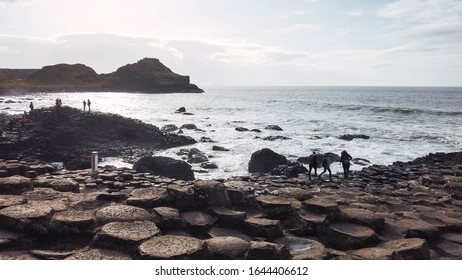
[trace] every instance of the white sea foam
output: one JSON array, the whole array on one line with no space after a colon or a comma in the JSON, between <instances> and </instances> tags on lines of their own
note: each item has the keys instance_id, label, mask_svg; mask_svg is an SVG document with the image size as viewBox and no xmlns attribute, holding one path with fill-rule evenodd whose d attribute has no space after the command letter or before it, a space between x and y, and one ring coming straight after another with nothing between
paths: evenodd
<instances>
[{"instance_id":1,"label":"white sea foam","mask_svg":"<svg viewBox=\"0 0 462 280\"><path fill-rule=\"evenodd\" d=\"M213 139L215 143L199 143L186 147L178 147L156 153L181 159L176 153L182 148L197 147L209 156L220 167L207 173L196 173L197 178L221 178L247 174L247 165L252 153L263 148L269 148L293 160L301 156L307 156L313 150L338 153L345 149L354 157L368 159L373 164L390 164L395 161L408 161L432 152L449 152L462 150L462 88L360 87L224 87L220 88L206 88L203 94L147 94L125 93L59 93L33 94L25 96L1 96L0 109L10 107L1 112L20 113L27 109L31 100L37 108L53 105L56 98L60 97L65 105L81 108L83 99L92 99L92 110L115 113L134 118L162 127L167 124L180 125L193 122L201 131L183 130L185 134L198 140L204 136ZM337 139L344 134L365 134L371 138L348 141ZM264 136L279 136L292 138L288 140L264 141ZM235 131L236 126L251 129L261 129L261 133ZM183 106L194 115L177 114L175 110ZM282 127L283 131L266 130L265 126L274 124ZM212 151L213 144L227 148L230 152ZM336 163L332 167L333 172L341 171L340 164ZM106 160L116 165L127 165L116 160ZM353 170L362 169L361 165L352 165ZM7 99L16 102L6 104ZM195 164L193 169L200 169Z\"/></svg>"}]
</instances>

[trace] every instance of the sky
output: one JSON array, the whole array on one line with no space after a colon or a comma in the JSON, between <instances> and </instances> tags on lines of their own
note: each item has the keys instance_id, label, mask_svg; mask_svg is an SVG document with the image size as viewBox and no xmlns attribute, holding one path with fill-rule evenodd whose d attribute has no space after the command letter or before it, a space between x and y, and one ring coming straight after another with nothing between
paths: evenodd
<instances>
[{"instance_id":1,"label":"sky","mask_svg":"<svg viewBox=\"0 0 462 280\"><path fill-rule=\"evenodd\" d=\"M135 62L145 57L155 57L176 73L190 76L191 82L200 85L289 85L328 86L462 86L462 0L247 0L33 0L0 0L0 68L38 68L59 63L82 63L93 68L97 73L109 73L126 64Z\"/></svg>"}]
</instances>

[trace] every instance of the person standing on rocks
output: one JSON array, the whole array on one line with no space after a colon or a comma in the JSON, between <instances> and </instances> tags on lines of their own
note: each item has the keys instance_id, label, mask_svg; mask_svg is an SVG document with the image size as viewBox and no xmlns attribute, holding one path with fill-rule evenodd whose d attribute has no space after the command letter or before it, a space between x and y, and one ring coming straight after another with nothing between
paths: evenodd
<instances>
[{"instance_id":1,"label":"person standing on rocks","mask_svg":"<svg viewBox=\"0 0 462 280\"><path fill-rule=\"evenodd\" d=\"M352 159L351 154L350 156L346 150L343 150L341 153L340 161L342 164L343 169L344 173L344 178L347 179L348 177L349 172L351 164L350 162Z\"/></svg>"},{"instance_id":2,"label":"person standing on rocks","mask_svg":"<svg viewBox=\"0 0 462 280\"><path fill-rule=\"evenodd\" d=\"M30 106L30 111L33 111L34 109L34 107L33 102L30 102L29 108Z\"/></svg>"},{"instance_id":3,"label":"person standing on rocks","mask_svg":"<svg viewBox=\"0 0 462 280\"><path fill-rule=\"evenodd\" d=\"M84 112L86 111L86 104L87 104L85 100L83 100L83 104Z\"/></svg>"},{"instance_id":4,"label":"person standing on rocks","mask_svg":"<svg viewBox=\"0 0 462 280\"><path fill-rule=\"evenodd\" d=\"M319 175L319 179L327 170L329 173L329 180L332 181L330 165L330 164L327 153L323 155L322 167L324 168L323 172Z\"/></svg>"},{"instance_id":5,"label":"person standing on rocks","mask_svg":"<svg viewBox=\"0 0 462 280\"><path fill-rule=\"evenodd\" d=\"M318 163L317 160L317 156L314 150L313 153L309 156L308 156L309 174L309 180L311 180L311 172L314 167L314 176L317 177L317 167Z\"/></svg>"},{"instance_id":6,"label":"person standing on rocks","mask_svg":"<svg viewBox=\"0 0 462 280\"><path fill-rule=\"evenodd\" d=\"M88 108L90 113L91 109L90 106L91 104L90 99L88 99L87 102Z\"/></svg>"}]
</instances>

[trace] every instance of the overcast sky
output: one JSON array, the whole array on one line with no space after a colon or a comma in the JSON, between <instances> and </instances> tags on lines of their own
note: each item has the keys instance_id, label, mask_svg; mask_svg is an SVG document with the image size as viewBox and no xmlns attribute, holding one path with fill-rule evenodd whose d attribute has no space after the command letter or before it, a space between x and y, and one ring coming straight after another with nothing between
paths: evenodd
<instances>
[{"instance_id":1,"label":"overcast sky","mask_svg":"<svg viewBox=\"0 0 462 280\"><path fill-rule=\"evenodd\" d=\"M271 0L23 0L0 0L0 68L35 68L58 63L83 63L102 73L111 72L123 65L135 62L144 57L155 57L177 73L191 76L191 82L201 85L382 85L462 86L462 0Z\"/></svg>"}]
</instances>

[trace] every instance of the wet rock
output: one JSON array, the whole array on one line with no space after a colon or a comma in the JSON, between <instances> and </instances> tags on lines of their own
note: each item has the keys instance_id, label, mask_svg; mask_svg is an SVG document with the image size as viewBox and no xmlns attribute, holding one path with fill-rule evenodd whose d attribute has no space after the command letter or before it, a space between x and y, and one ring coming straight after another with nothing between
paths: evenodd
<instances>
[{"instance_id":1,"label":"wet rock","mask_svg":"<svg viewBox=\"0 0 462 280\"><path fill-rule=\"evenodd\" d=\"M138 162L134 164L133 168L138 172L150 172L157 175L165 176L171 178L182 180L194 180L194 174L192 170L190 165L183 161L172 159L174 158L162 157L142 157Z\"/></svg>"},{"instance_id":2,"label":"wet rock","mask_svg":"<svg viewBox=\"0 0 462 280\"><path fill-rule=\"evenodd\" d=\"M428 244L425 239L415 238L407 238L405 239L401 239L389 241L379 245L378 247L388 249L393 251L392 255L392 259L397 260L426 260L430 259L430 252Z\"/></svg>"},{"instance_id":3,"label":"wet rock","mask_svg":"<svg viewBox=\"0 0 462 280\"><path fill-rule=\"evenodd\" d=\"M205 256L205 242L196 238L183 236L165 235L164 236L154 237L142 243L139 247L139 253L142 259L203 259Z\"/></svg>"},{"instance_id":4,"label":"wet rock","mask_svg":"<svg viewBox=\"0 0 462 280\"><path fill-rule=\"evenodd\" d=\"M245 234L240 231L234 229L228 228L218 227L214 226L208 230L208 234L212 237L226 237L230 236L232 237L236 237L243 240L251 242L252 238Z\"/></svg>"},{"instance_id":5,"label":"wet rock","mask_svg":"<svg viewBox=\"0 0 462 280\"><path fill-rule=\"evenodd\" d=\"M161 127L161 131L166 132L170 132L175 131L179 129L176 125L172 124L168 124L170 125L165 125Z\"/></svg>"},{"instance_id":6,"label":"wet rock","mask_svg":"<svg viewBox=\"0 0 462 280\"><path fill-rule=\"evenodd\" d=\"M195 199L197 204L205 207L212 206L218 206L227 207L231 206L231 202L228 196L225 186L222 182L211 180L196 180L194 183L194 191Z\"/></svg>"},{"instance_id":7,"label":"wet rock","mask_svg":"<svg viewBox=\"0 0 462 280\"><path fill-rule=\"evenodd\" d=\"M279 136L271 136L263 137L262 139L266 141L271 141L284 140L288 140L292 139L292 138L284 136L283 136L277 135Z\"/></svg>"},{"instance_id":8,"label":"wet rock","mask_svg":"<svg viewBox=\"0 0 462 280\"><path fill-rule=\"evenodd\" d=\"M36 257L43 260L61 260L74 254L75 254L75 251L61 251L43 250L33 250L29 252Z\"/></svg>"},{"instance_id":9,"label":"wet rock","mask_svg":"<svg viewBox=\"0 0 462 280\"><path fill-rule=\"evenodd\" d=\"M131 251L136 251L137 246L143 241L160 234L160 231L154 223L150 221L137 221L133 222L112 222L105 225L99 230L95 236L95 243L99 246L109 248Z\"/></svg>"},{"instance_id":10,"label":"wet rock","mask_svg":"<svg viewBox=\"0 0 462 280\"><path fill-rule=\"evenodd\" d=\"M207 249L208 251L208 255L213 259L245 259L246 254L250 247L250 243L249 242L236 237L216 237L206 240Z\"/></svg>"},{"instance_id":11,"label":"wet rock","mask_svg":"<svg viewBox=\"0 0 462 280\"><path fill-rule=\"evenodd\" d=\"M338 137L338 138L342 140L350 141L357 138L362 139L368 139L371 137L363 134L346 134Z\"/></svg>"},{"instance_id":12,"label":"wet rock","mask_svg":"<svg viewBox=\"0 0 462 280\"><path fill-rule=\"evenodd\" d=\"M193 130L197 129L197 126L194 124L183 124L180 128L180 129L184 129Z\"/></svg>"},{"instance_id":13,"label":"wet rock","mask_svg":"<svg viewBox=\"0 0 462 280\"><path fill-rule=\"evenodd\" d=\"M195 228L202 229L210 227L215 223L216 219L209 215L203 212L199 211L193 211L191 212L185 212L180 214L181 219L183 223L184 224L189 227Z\"/></svg>"},{"instance_id":14,"label":"wet rock","mask_svg":"<svg viewBox=\"0 0 462 280\"><path fill-rule=\"evenodd\" d=\"M153 213L154 221L161 229L170 229L181 228L182 224L180 216L178 209L173 208L169 207L157 207L153 209Z\"/></svg>"},{"instance_id":15,"label":"wet rock","mask_svg":"<svg viewBox=\"0 0 462 280\"><path fill-rule=\"evenodd\" d=\"M186 111L185 107L181 107L174 112L178 113L185 113Z\"/></svg>"},{"instance_id":16,"label":"wet rock","mask_svg":"<svg viewBox=\"0 0 462 280\"><path fill-rule=\"evenodd\" d=\"M208 158L203 152L196 148L193 148L189 150L188 157L188 162L191 163L200 163L207 162L208 160Z\"/></svg>"},{"instance_id":17,"label":"wet rock","mask_svg":"<svg viewBox=\"0 0 462 280\"><path fill-rule=\"evenodd\" d=\"M378 238L374 231L367 227L349 223L334 223L322 229L323 234L320 237L325 240L336 248L347 250L350 249L356 249L375 246L378 242Z\"/></svg>"},{"instance_id":18,"label":"wet rock","mask_svg":"<svg viewBox=\"0 0 462 280\"><path fill-rule=\"evenodd\" d=\"M273 243L264 241L250 241L250 248L247 255L247 259L252 260L282 260L289 259L290 255L289 250L282 244Z\"/></svg>"},{"instance_id":19,"label":"wet rock","mask_svg":"<svg viewBox=\"0 0 462 280\"><path fill-rule=\"evenodd\" d=\"M131 260L132 258L128 255L124 253L116 251L104 249L83 249L70 256L65 259L68 260Z\"/></svg>"},{"instance_id":20,"label":"wet rock","mask_svg":"<svg viewBox=\"0 0 462 280\"><path fill-rule=\"evenodd\" d=\"M268 125L264 128L270 130L283 131L283 130L280 126L276 125Z\"/></svg>"},{"instance_id":21,"label":"wet rock","mask_svg":"<svg viewBox=\"0 0 462 280\"><path fill-rule=\"evenodd\" d=\"M131 206L123 205L117 205L113 206L109 206L96 211L95 217L98 224L106 224L112 222L121 222L142 221L147 221L152 220L152 216L145 210L141 208Z\"/></svg>"},{"instance_id":22,"label":"wet rock","mask_svg":"<svg viewBox=\"0 0 462 280\"><path fill-rule=\"evenodd\" d=\"M263 237L270 241L274 240L282 236L283 234L282 228L279 220L271 220L269 219L251 217L245 220L245 224L249 231L252 236L259 237Z\"/></svg>"},{"instance_id":23,"label":"wet rock","mask_svg":"<svg viewBox=\"0 0 462 280\"><path fill-rule=\"evenodd\" d=\"M168 194L167 190L165 188L151 187L146 188L135 189L127 200L127 204L133 206L149 208L161 206L166 206L168 202L172 202L172 198Z\"/></svg>"},{"instance_id":24,"label":"wet rock","mask_svg":"<svg viewBox=\"0 0 462 280\"><path fill-rule=\"evenodd\" d=\"M215 144L212 148L213 151L229 151L229 149L219 146L215 146Z\"/></svg>"},{"instance_id":25,"label":"wet rock","mask_svg":"<svg viewBox=\"0 0 462 280\"><path fill-rule=\"evenodd\" d=\"M249 131L249 129L248 128L240 127L236 127L235 130L241 132Z\"/></svg>"},{"instance_id":26,"label":"wet rock","mask_svg":"<svg viewBox=\"0 0 462 280\"><path fill-rule=\"evenodd\" d=\"M201 164L201 168L208 169L217 169L218 167L219 166L215 163L211 162L204 162L202 163Z\"/></svg>"},{"instance_id":27,"label":"wet rock","mask_svg":"<svg viewBox=\"0 0 462 280\"><path fill-rule=\"evenodd\" d=\"M0 178L0 194L21 194L25 192L33 189L33 185L31 179L22 176L16 175L12 176L3 178Z\"/></svg>"},{"instance_id":28,"label":"wet rock","mask_svg":"<svg viewBox=\"0 0 462 280\"><path fill-rule=\"evenodd\" d=\"M248 167L248 171L251 173L259 173L257 172L267 173L269 172L279 165L283 165L287 163L287 159L283 156L278 154L271 150L267 148L260 150L253 153L249 162Z\"/></svg>"},{"instance_id":29,"label":"wet rock","mask_svg":"<svg viewBox=\"0 0 462 280\"><path fill-rule=\"evenodd\" d=\"M294 163L290 163L285 165L280 165L273 169L270 173L272 175L280 175L286 176L290 178L297 178L299 174L303 174L308 172L308 171L301 163L295 162Z\"/></svg>"},{"instance_id":30,"label":"wet rock","mask_svg":"<svg viewBox=\"0 0 462 280\"><path fill-rule=\"evenodd\" d=\"M199 142L208 143L215 143L215 141L208 137L204 137L206 136L202 137L201 137L199 141Z\"/></svg>"}]
</instances>

